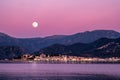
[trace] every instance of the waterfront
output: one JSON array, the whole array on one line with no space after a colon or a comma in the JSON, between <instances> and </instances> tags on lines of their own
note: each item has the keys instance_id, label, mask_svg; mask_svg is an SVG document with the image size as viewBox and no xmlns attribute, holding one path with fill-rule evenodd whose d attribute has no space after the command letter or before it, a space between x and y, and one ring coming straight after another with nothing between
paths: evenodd
<instances>
[{"instance_id":1,"label":"waterfront","mask_svg":"<svg viewBox=\"0 0 120 80\"><path fill-rule=\"evenodd\" d=\"M47 55L43 54L40 54L39 56L27 54L22 55L24 56L20 56L22 57L18 59L18 58L10 60L6 59L8 60L4 59L6 60L1 60L0 62L30 62L45 63L57 63L62 64L60 63L65 63L70 64L68 63L73 64L88 63L120 63L120 57L110 57L106 58L92 57L87 57L73 56L64 55L54 56Z\"/></svg>"},{"instance_id":2,"label":"waterfront","mask_svg":"<svg viewBox=\"0 0 120 80\"><path fill-rule=\"evenodd\" d=\"M120 79L119 75L120 77L120 64L38 64L34 62L32 63L27 64L19 63L1 63L0 66L0 80L118 80Z\"/></svg>"}]
</instances>

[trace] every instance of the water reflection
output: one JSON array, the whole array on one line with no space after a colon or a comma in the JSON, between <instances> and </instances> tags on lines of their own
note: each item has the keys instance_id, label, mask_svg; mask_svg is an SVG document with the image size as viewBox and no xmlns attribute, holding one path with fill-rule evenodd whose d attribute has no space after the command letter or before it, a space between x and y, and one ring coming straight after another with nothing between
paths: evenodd
<instances>
[{"instance_id":1,"label":"water reflection","mask_svg":"<svg viewBox=\"0 0 120 80\"><path fill-rule=\"evenodd\" d=\"M86 75L72 76L32 76L23 74L25 75L23 76L19 76L13 75L15 76L11 75L13 76L7 75L0 75L0 80L119 80L119 78L112 77L100 75Z\"/></svg>"},{"instance_id":2,"label":"water reflection","mask_svg":"<svg viewBox=\"0 0 120 80\"><path fill-rule=\"evenodd\" d=\"M118 64L41 64L33 63L31 64L0 64L0 80L120 80L120 68L119 70L120 65Z\"/></svg>"}]
</instances>

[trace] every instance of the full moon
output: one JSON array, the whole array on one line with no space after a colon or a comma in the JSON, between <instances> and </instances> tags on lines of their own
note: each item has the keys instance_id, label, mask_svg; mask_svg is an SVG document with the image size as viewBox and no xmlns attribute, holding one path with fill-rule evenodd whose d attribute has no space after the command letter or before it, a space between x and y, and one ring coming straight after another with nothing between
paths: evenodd
<instances>
[{"instance_id":1,"label":"full moon","mask_svg":"<svg viewBox=\"0 0 120 80\"><path fill-rule=\"evenodd\" d=\"M35 29L36 28L38 27L38 22L33 22L32 25Z\"/></svg>"}]
</instances>

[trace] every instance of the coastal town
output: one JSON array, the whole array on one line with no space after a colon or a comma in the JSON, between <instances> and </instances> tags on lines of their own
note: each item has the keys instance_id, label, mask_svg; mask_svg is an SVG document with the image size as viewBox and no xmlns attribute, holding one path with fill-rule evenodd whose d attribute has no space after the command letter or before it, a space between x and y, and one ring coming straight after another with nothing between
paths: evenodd
<instances>
[{"instance_id":1,"label":"coastal town","mask_svg":"<svg viewBox=\"0 0 120 80\"><path fill-rule=\"evenodd\" d=\"M46 55L42 53L43 54L41 54L38 56L28 54L24 54L21 58L22 59L15 59L11 60L14 61L18 62L16 61L20 62L18 61L23 62L33 62L48 63L120 63L120 58L118 57L104 58L90 57L86 57L72 56L64 55L54 56Z\"/></svg>"}]
</instances>

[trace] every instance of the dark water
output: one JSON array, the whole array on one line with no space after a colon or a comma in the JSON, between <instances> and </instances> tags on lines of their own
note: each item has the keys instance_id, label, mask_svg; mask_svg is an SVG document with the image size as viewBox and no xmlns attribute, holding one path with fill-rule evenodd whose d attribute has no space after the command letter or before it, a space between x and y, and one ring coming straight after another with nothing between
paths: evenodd
<instances>
[{"instance_id":1,"label":"dark water","mask_svg":"<svg viewBox=\"0 0 120 80\"><path fill-rule=\"evenodd\" d=\"M1 63L3 64L0 64L0 80L120 80L120 64L38 64L34 63L28 64L20 64L22 63L18 64L14 63L10 64L9 63L5 64Z\"/></svg>"}]
</instances>

